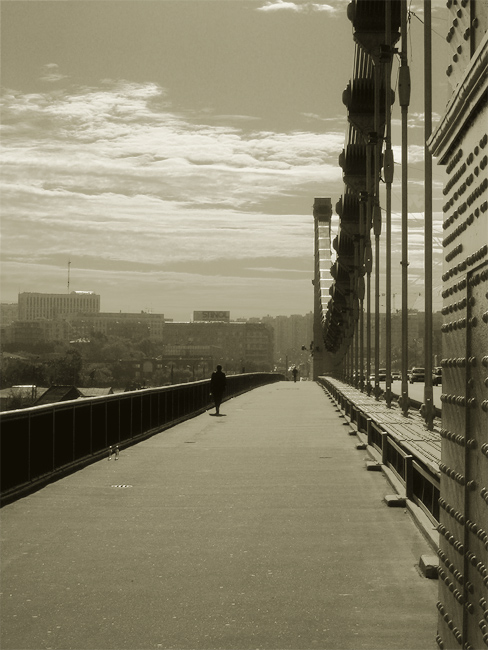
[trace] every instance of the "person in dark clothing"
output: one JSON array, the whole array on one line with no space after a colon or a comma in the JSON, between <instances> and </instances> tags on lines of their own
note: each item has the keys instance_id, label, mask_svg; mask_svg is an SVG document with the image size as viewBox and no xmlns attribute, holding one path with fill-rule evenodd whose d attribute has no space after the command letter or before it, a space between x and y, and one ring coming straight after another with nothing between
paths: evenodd
<instances>
[{"instance_id":1,"label":"person in dark clothing","mask_svg":"<svg viewBox=\"0 0 488 650\"><path fill-rule=\"evenodd\" d=\"M297 380L298 370L295 366L292 371L294 382L295 384Z\"/></svg>"},{"instance_id":2,"label":"person in dark clothing","mask_svg":"<svg viewBox=\"0 0 488 650\"><path fill-rule=\"evenodd\" d=\"M219 411L226 385L226 375L222 371L222 366L217 364L216 370L212 373L210 382L211 390L214 399L216 411L216 415L219 415Z\"/></svg>"}]
</instances>

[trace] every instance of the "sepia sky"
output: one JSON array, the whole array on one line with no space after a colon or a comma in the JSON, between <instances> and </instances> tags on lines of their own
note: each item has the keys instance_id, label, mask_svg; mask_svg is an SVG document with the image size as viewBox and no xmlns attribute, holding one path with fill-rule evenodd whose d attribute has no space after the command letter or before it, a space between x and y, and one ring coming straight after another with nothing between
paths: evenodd
<instances>
[{"instance_id":1,"label":"sepia sky","mask_svg":"<svg viewBox=\"0 0 488 650\"><path fill-rule=\"evenodd\" d=\"M1 0L2 93L1 254L2 302L16 302L19 291L67 292L68 264L71 260L70 290L93 290L101 295L101 311L154 311L176 320L189 320L194 309L229 310L232 318L305 313L313 309L313 197L331 197L334 206L344 191L338 157L344 145L347 121L341 94L352 74L354 49L351 24L346 17L347 0L44 0ZM409 125L410 259L410 306L423 310L423 148L422 3L413 1L410 38L413 91ZM444 0L433 0L434 92L435 121L447 102L445 41L447 14ZM393 234L394 306L400 307L400 111L396 103L393 113L393 137L396 165L393 198ZM440 286L443 169L434 168L434 285ZM395 88L398 65L395 61L391 85Z\"/></svg>"}]
</instances>

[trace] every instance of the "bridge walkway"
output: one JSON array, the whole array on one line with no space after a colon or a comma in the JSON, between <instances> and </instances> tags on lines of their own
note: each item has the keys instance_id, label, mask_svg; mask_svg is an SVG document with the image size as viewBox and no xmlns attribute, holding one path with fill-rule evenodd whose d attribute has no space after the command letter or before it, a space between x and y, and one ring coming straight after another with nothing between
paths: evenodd
<instances>
[{"instance_id":1,"label":"bridge walkway","mask_svg":"<svg viewBox=\"0 0 488 650\"><path fill-rule=\"evenodd\" d=\"M2 509L1 645L2 649L163 650L297 650L324 649L427 650L435 647L437 582L423 577L416 566L421 555L433 553L405 510L387 507L382 498L392 491L382 473L365 471L365 451L359 451L333 404L317 384L283 382L256 389L222 404L222 418L203 414L122 451L118 460L100 461Z\"/></svg>"}]
</instances>

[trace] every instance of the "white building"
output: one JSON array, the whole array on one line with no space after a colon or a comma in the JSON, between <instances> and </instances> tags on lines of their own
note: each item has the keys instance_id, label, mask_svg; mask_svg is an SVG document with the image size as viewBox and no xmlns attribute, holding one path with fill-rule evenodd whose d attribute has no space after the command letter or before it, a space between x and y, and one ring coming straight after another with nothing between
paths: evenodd
<instances>
[{"instance_id":1,"label":"white building","mask_svg":"<svg viewBox=\"0 0 488 650\"><path fill-rule=\"evenodd\" d=\"M40 318L44 318L53 320L68 314L85 313L100 313L100 295L90 291L72 291L74 292L63 294L33 293L28 292L20 293L18 299L18 319L22 321L31 321Z\"/></svg>"}]
</instances>

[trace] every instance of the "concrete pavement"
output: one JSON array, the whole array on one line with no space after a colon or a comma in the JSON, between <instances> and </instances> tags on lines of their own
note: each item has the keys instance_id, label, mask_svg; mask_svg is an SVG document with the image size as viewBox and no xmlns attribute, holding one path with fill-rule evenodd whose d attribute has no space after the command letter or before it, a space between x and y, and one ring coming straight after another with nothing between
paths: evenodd
<instances>
[{"instance_id":1,"label":"concrete pavement","mask_svg":"<svg viewBox=\"0 0 488 650\"><path fill-rule=\"evenodd\" d=\"M121 452L119 460L100 461L2 509L1 649L145 650L155 648L180 650L293 650L324 649L427 650L435 647L437 582L422 577L417 568L420 555L433 553L405 511L385 506L383 496L393 491L381 473L365 471L365 452L356 450L354 437L317 384L284 382L257 389L223 404L221 417L199 416Z\"/></svg>"}]
</instances>

